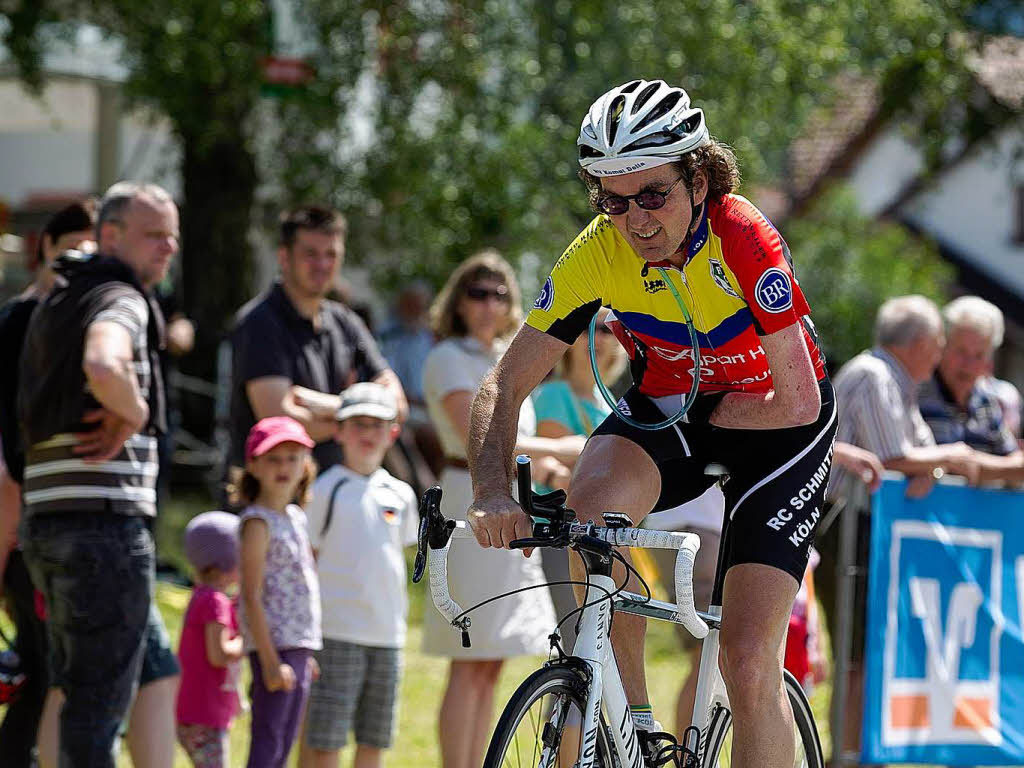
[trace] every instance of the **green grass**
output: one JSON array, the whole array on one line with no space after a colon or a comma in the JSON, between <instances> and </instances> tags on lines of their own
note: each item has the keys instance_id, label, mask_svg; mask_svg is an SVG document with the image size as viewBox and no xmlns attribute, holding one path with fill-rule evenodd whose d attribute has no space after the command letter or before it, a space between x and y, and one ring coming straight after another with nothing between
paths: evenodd
<instances>
[{"instance_id":1,"label":"green grass","mask_svg":"<svg viewBox=\"0 0 1024 768\"><path fill-rule=\"evenodd\" d=\"M406 665L400 704L399 726L396 744L386 763L392 768L417 768L441 765L437 739L437 712L445 683L446 661L420 653L421 625L419 618L424 608L424 587L420 585L412 587L413 617L406 654ZM666 725L672 722L676 692L688 670L688 659L680 650L672 627L662 622L652 622L648 632L648 679L655 716ZM172 637L178 638L182 614L190 596L188 590L173 585L161 584L158 590L158 601ZM496 699L499 707L510 697L515 688L543 659L526 657L508 661L503 672ZM243 766L247 752L249 725L248 715L242 715L234 722L231 732L232 765ZM811 699L824 738L827 708L827 689L822 685ZM189 768L190 763L179 748L174 768ZM342 766L351 765L351 748L343 752ZM131 766L126 756L122 756L118 766Z\"/></svg>"},{"instance_id":2,"label":"green grass","mask_svg":"<svg viewBox=\"0 0 1024 768\"><path fill-rule=\"evenodd\" d=\"M446 661L420 653L423 610L435 610L429 604L425 584L410 585L410 628L400 706L397 742L386 761L389 768L417 768L441 765L437 736L437 714L446 680ZM676 693L689 668L688 656L681 651L673 627L663 622L650 622L647 641L648 683L655 715L666 727L673 722ZM199 498L184 498L172 503L162 514L157 533L160 559L181 567L185 565L181 549L181 532L190 517L208 507ZM180 635L181 622L190 594L186 588L160 582L157 591L157 601L175 646ZM542 662L542 658L518 658L507 662L500 680L495 717L521 681ZM244 714L235 720L231 732L232 766L243 766L248 752L249 718ZM828 686L819 686L812 697L812 704L827 755L829 751L827 728ZM174 764L175 768L190 768L191 763L179 747ZM352 747L343 752L341 766L351 766ZM123 753L117 764L126 768L132 764ZM0 613L0 623L7 618Z\"/></svg>"},{"instance_id":3,"label":"green grass","mask_svg":"<svg viewBox=\"0 0 1024 768\"><path fill-rule=\"evenodd\" d=\"M446 665L444 660L424 655L420 650L422 612L425 608L424 585L411 586L412 618L401 699L397 742L386 763L392 768L416 768L441 765L437 741L437 712L445 683ZM676 693L688 670L688 658L680 651L672 627L662 622L651 622L648 632L648 679L655 716L665 724L672 723ZM157 589L157 600L172 638L177 642L184 610L189 598L189 590L162 582ZM508 662L502 675L497 699L499 708L510 697L515 688L542 660L538 658L518 658ZM247 714L235 719L231 732L232 766L243 766L248 750L249 720ZM815 692L812 703L828 755L827 736L828 688L822 685ZM179 747L174 768L190 768L191 764ZM351 765L351 749L343 753L342 766ZM132 764L124 753L117 764L126 768Z\"/></svg>"}]
</instances>

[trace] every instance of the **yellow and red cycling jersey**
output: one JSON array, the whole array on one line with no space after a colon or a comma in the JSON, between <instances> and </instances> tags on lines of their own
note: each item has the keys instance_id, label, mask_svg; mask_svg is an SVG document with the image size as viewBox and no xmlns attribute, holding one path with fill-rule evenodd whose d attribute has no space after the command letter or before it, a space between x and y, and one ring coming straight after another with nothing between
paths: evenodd
<instances>
[{"instance_id":1,"label":"yellow and red cycling jersey","mask_svg":"<svg viewBox=\"0 0 1024 768\"><path fill-rule=\"evenodd\" d=\"M631 358L633 375L643 394L655 397L689 392L692 380L691 338L682 312L656 266L662 266L691 312L697 332L701 358L700 391L766 392L774 386L760 338L799 322L818 381L825 377L825 361L809 318L810 310L794 275L788 248L778 231L754 205L741 196L730 194L704 208L700 222L685 252L686 260L681 270L664 263L648 265L630 246L605 214L595 217L558 259L525 321L529 326L572 344L601 305L610 307L617 322L610 324Z\"/></svg>"}]
</instances>

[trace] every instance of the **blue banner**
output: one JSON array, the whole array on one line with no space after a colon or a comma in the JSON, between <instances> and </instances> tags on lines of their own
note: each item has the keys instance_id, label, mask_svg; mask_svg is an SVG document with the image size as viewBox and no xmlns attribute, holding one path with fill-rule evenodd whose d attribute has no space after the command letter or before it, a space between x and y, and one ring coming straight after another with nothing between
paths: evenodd
<instances>
[{"instance_id":1,"label":"blue banner","mask_svg":"<svg viewBox=\"0 0 1024 768\"><path fill-rule=\"evenodd\" d=\"M906 481L885 481L873 500L869 577L863 760L872 763L929 763L943 765L1024 765L1024 646L1020 619L1024 611L1024 493L939 485L922 501L905 498Z\"/></svg>"}]
</instances>

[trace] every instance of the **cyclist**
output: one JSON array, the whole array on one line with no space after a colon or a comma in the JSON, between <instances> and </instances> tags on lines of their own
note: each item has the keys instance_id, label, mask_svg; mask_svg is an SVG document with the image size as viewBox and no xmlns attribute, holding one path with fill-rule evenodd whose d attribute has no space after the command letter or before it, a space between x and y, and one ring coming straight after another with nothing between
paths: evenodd
<instances>
[{"instance_id":1,"label":"cyclist","mask_svg":"<svg viewBox=\"0 0 1024 768\"><path fill-rule=\"evenodd\" d=\"M473 406L469 452L475 498L468 517L481 546L506 547L514 539L531 535L531 522L510 496L518 408L604 304L614 313L613 329L629 353L634 383L616 409L634 420L652 424L676 413L693 380L693 351L681 304L686 302L694 318L700 349L699 395L684 419L667 428L649 432L630 425L613 413L595 430L575 468L567 505L584 521L599 521L602 511L625 512L636 523L652 510L666 509L701 495L713 481L704 474L708 463L721 463L731 472L723 490L732 527L727 544L720 659L735 719L733 759L739 766L791 766L795 745L777 735L793 732L792 715L782 684L782 645L827 486L836 426L836 407L808 307L794 274L787 245L763 213L734 191L739 177L733 153L709 135L703 112L691 106L686 91L659 81L635 80L607 91L587 112L578 140L581 175L597 214L555 264L523 327L481 386ZM643 665L644 620L620 614L613 624L612 641L635 722L642 729L652 729ZM582 562L573 555L573 578L584 577Z\"/></svg>"}]
</instances>

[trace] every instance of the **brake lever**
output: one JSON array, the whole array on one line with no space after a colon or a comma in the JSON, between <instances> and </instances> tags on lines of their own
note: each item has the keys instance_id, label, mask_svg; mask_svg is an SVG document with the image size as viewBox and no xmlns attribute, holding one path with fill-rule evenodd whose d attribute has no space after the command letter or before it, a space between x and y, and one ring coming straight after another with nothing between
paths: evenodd
<instances>
[{"instance_id":1,"label":"brake lever","mask_svg":"<svg viewBox=\"0 0 1024 768\"><path fill-rule=\"evenodd\" d=\"M419 508L420 518L417 540L417 551L415 559L412 579L414 583L419 583L423 576L426 565L426 551L428 547L436 549L444 546L456 525L454 521L446 521L440 513L440 503L442 496L442 489L438 486L433 486L425 491L421 499Z\"/></svg>"}]
</instances>

